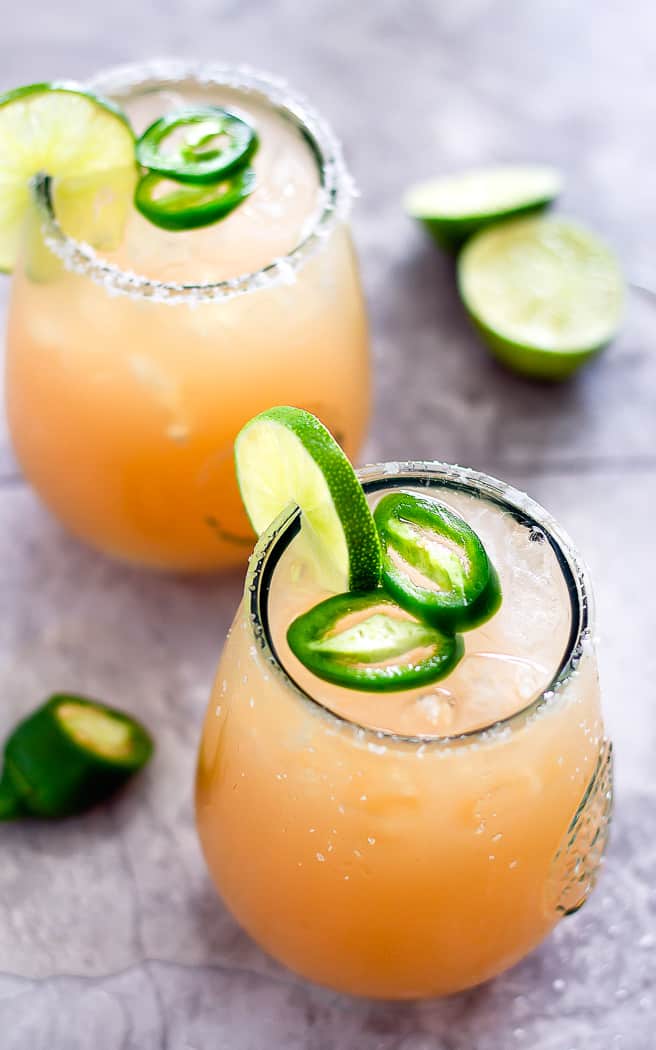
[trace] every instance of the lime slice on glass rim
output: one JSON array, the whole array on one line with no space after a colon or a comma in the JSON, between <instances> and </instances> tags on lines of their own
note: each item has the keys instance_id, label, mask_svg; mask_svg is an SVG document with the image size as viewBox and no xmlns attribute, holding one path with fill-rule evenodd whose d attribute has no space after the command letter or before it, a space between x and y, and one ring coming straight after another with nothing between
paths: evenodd
<instances>
[{"instance_id":1,"label":"lime slice on glass rim","mask_svg":"<svg viewBox=\"0 0 656 1050\"><path fill-rule=\"evenodd\" d=\"M363 490L347 457L323 424L306 410L280 405L257 415L244 426L235 440L236 473L242 499L254 530L260 535L291 502L301 507L304 526L322 557L334 567L351 590L364 591L378 587L381 570L381 548L376 528Z\"/></svg>"},{"instance_id":2,"label":"lime slice on glass rim","mask_svg":"<svg viewBox=\"0 0 656 1050\"><path fill-rule=\"evenodd\" d=\"M110 102L88 92L73 82L53 82L26 86L0 95L0 270L11 272L15 264L24 220L30 201L30 180L39 173L62 181L61 212L55 187L56 210L61 223L67 231L79 234L85 227L85 219L92 211L91 200L100 189L118 197L119 205L112 211L111 222L114 226L126 216L131 200L130 192L136 175L134 135L125 115ZM126 172L131 172L130 179L126 180Z\"/></svg>"},{"instance_id":3,"label":"lime slice on glass rim","mask_svg":"<svg viewBox=\"0 0 656 1050\"><path fill-rule=\"evenodd\" d=\"M458 287L466 310L495 356L511 369L532 377L556 380L565 378L610 342L617 332L621 321L624 292L624 283L617 260L602 240L582 226L566 218L541 217L509 221L480 232L467 243L458 258Z\"/></svg>"},{"instance_id":4,"label":"lime slice on glass rim","mask_svg":"<svg viewBox=\"0 0 656 1050\"><path fill-rule=\"evenodd\" d=\"M422 223L441 246L452 250L457 248L470 236L482 228L498 221L542 210L556 199L562 187L562 177L556 169L545 166L517 166L474 169L455 175L432 179L416 184L409 188L403 199L404 208L409 215Z\"/></svg>"}]
</instances>

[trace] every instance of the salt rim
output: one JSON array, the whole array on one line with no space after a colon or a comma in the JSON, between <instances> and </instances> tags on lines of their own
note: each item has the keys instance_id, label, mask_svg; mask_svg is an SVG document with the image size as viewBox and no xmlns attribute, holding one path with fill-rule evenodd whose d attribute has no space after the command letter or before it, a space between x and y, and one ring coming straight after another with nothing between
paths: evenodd
<instances>
[{"instance_id":1,"label":"salt rim","mask_svg":"<svg viewBox=\"0 0 656 1050\"><path fill-rule=\"evenodd\" d=\"M270 555L286 532L300 519L300 508L291 503L259 538L249 561L245 592L250 616L244 625L250 630L263 658L288 689L334 724L327 732L336 733L350 729L357 743L372 742L394 746L404 745L415 746L421 758L428 747L435 755L448 756L454 748L466 747L471 750L511 738L513 732L531 724L557 703L565 687L578 676L581 659L586 652L594 652L593 637L595 611L588 570L568 534L544 508L525 493L482 472L439 461L406 461L364 465L355 472L364 487L394 478L394 483L419 484L432 478L462 486L530 517L555 541L556 550L569 570L576 594L570 593L570 599L578 614L578 629L575 637L571 637L560 665L552 679L543 690L522 708L507 717L455 736L426 735L406 735L364 725L335 712L300 687L287 672L270 643L261 612L266 607L267 595L262 593L263 573Z\"/></svg>"},{"instance_id":2,"label":"salt rim","mask_svg":"<svg viewBox=\"0 0 656 1050\"><path fill-rule=\"evenodd\" d=\"M186 303L191 305L220 300L226 300L264 288L293 283L296 273L323 244L338 223L348 217L356 191L344 160L341 145L331 127L303 97L292 92L284 80L257 71L247 66L226 66L215 63L197 63L165 58L118 66L102 72L83 84L83 88L119 101L139 87L153 89L191 80L203 86L214 85L238 89L268 102L290 119L300 129L316 157L321 181L321 197L313 225L300 242L291 252L256 271L217 282L184 284L157 281L103 260L90 245L66 235L55 217L50 190L50 180L40 175L34 180L33 189L42 218L44 242L62 262L67 270L85 276L104 286L108 294L171 304Z\"/></svg>"}]
</instances>

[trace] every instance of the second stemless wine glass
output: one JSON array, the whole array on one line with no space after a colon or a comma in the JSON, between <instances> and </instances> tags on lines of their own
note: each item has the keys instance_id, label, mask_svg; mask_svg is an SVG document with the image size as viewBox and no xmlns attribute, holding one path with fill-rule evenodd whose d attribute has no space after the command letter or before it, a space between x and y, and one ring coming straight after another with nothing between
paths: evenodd
<instances>
[{"instance_id":1,"label":"second stemless wine glass","mask_svg":"<svg viewBox=\"0 0 656 1050\"><path fill-rule=\"evenodd\" d=\"M299 508L290 508L260 539L248 573L244 598L224 650L205 723L198 768L197 819L203 850L215 884L237 919L270 954L312 980L349 993L399 999L449 994L482 982L514 964L541 941L562 917L580 908L593 887L607 837L611 798L611 747L604 735L595 656L589 580L576 552L553 519L528 497L485 475L437 463L406 463L364 469L359 474L369 498L394 489L417 489L446 500L453 492L488 501L507 523L505 558L517 557L517 531L548 546L570 634L544 690L511 717L494 718L494 709L503 710L503 695L488 698L488 723L457 736L407 736L376 730L333 712L293 680L273 642L276 622L289 624L301 570L284 563L285 554L299 532ZM521 588L522 570L514 600L518 618L532 618L540 634L545 611L529 581Z\"/></svg>"},{"instance_id":2,"label":"second stemless wine glass","mask_svg":"<svg viewBox=\"0 0 656 1050\"><path fill-rule=\"evenodd\" d=\"M73 533L112 556L163 569L211 570L245 559L254 541L238 496L232 460L233 438L247 418L273 404L288 403L310 409L336 434L351 458L358 453L369 414L370 384L366 314L347 222L352 190L337 141L323 120L279 83L253 73L221 67L157 61L140 67L123 67L97 77L90 87L120 103L138 131L163 111L188 100L216 103L255 113L267 159L267 177L283 182L292 151L299 164L305 154L316 186L316 204L302 224L299 239L283 257L267 257L267 224L277 222L276 201L265 202L243 237L261 238L259 269L245 274L238 261L219 281L198 280L199 262L187 234L163 234L136 217L159 268L170 258L170 281L140 275L141 247L138 241L129 266L112 260L64 233L55 212L48 180L38 180L22 261L13 278L8 331L7 388L9 423L16 454L26 474L46 504ZM234 236L229 249L237 261L244 246Z\"/></svg>"}]
</instances>

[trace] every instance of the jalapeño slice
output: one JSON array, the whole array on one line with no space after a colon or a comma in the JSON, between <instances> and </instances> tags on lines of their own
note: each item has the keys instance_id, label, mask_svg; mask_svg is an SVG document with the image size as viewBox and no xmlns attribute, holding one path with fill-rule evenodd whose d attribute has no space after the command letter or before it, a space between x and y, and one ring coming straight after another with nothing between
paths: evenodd
<instances>
[{"instance_id":1,"label":"jalape\u00f1o slice","mask_svg":"<svg viewBox=\"0 0 656 1050\"><path fill-rule=\"evenodd\" d=\"M434 625L448 631L458 631L470 629L485 621L498 610L501 600L501 591L498 577L478 536L462 518L444 505L429 497L400 492L387 494L375 508L374 517L381 539L383 554L382 582L384 586L402 606Z\"/></svg>"},{"instance_id":2,"label":"jalape\u00f1o slice","mask_svg":"<svg viewBox=\"0 0 656 1050\"><path fill-rule=\"evenodd\" d=\"M449 673L462 657L464 650L462 639L419 620L400 606L382 590L378 589L367 593L349 592L328 598L293 621L287 632L288 644L298 659L318 677L333 683L355 689L373 691L393 691L413 688L436 681Z\"/></svg>"},{"instance_id":3,"label":"jalape\u00f1o slice","mask_svg":"<svg viewBox=\"0 0 656 1050\"><path fill-rule=\"evenodd\" d=\"M139 163L153 172L187 183L204 183L222 180L239 168L245 166L257 148L258 140L254 127L233 113L216 105L174 111L158 119L139 138L136 145L136 153Z\"/></svg>"},{"instance_id":4,"label":"jalape\u00f1o slice","mask_svg":"<svg viewBox=\"0 0 656 1050\"><path fill-rule=\"evenodd\" d=\"M213 184L191 185L176 184L168 178L152 172L142 176L136 188L134 201L137 208L149 221L162 228L175 231L196 228L211 224L227 215L252 193L255 187L255 174L252 168L243 168L227 178ZM167 184L174 187L166 191Z\"/></svg>"},{"instance_id":5,"label":"jalape\u00f1o slice","mask_svg":"<svg viewBox=\"0 0 656 1050\"><path fill-rule=\"evenodd\" d=\"M27 816L58 818L80 813L110 796L147 762L153 751L153 740L142 725L121 711L76 695L59 694L52 697L15 728L4 747L4 766L0 783L0 820Z\"/></svg>"}]
</instances>

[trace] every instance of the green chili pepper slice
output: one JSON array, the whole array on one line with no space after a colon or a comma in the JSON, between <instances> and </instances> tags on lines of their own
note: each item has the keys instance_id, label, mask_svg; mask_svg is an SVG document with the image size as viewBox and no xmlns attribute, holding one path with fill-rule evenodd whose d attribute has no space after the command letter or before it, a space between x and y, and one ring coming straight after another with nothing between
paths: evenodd
<instances>
[{"instance_id":1,"label":"green chili pepper slice","mask_svg":"<svg viewBox=\"0 0 656 1050\"><path fill-rule=\"evenodd\" d=\"M381 539L383 554L382 584L400 604L426 621L447 631L463 631L479 625L497 612L501 602L501 590L498 576L479 538L466 522L449 508L430 497L404 492L386 494L375 508L374 517Z\"/></svg>"},{"instance_id":2,"label":"green chili pepper slice","mask_svg":"<svg viewBox=\"0 0 656 1050\"><path fill-rule=\"evenodd\" d=\"M4 751L4 766L0 783L0 819L34 816L45 818L58 818L80 813L110 796L147 762L153 752L153 741L143 726L123 712L77 695L57 694L49 699L15 728L6 743Z\"/></svg>"},{"instance_id":3,"label":"green chili pepper slice","mask_svg":"<svg viewBox=\"0 0 656 1050\"><path fill-rule=\"evenodd\" d=\"M198 183L217 182L247 164L258 147L258 137L253 127L247 121L216 105L174 111L161 117L145 130L136 143L136 155L140 164L151 171L174 179L180 182Z\"/></svg>"},{"instance_id":4,"label":"green chili pepper slice","mask_svg":"<svg viewBox=\"0 0 656 1050\"><path fill-rule=\"evenodd\" d=\"M150 222L164 229L176 231L196 228L211 224L227 215L252 193L255 187L255 172L249 168L244 168L222 181L209 185L186 185L178 184L168 192L160 192L171 180L154 173L145 174L138 182L135 193L135 206Z\"/></svg>"},{"instance_id":5,"label":"green chili pepper slice","mask_svg":"<svg viewBox=\"0 0 656 1050\"><path fill-rule=\"evenodd\" d=\"M349 592L328 598L294 620L288 630L287 641L293 653L316 676L333 683L355 689L381 692L408 689L436 681L449 673L462 657L464 650L462 638L444 632L421 621L402 608L380 588L370 592Z\"/></svg>"}]
</instances>

